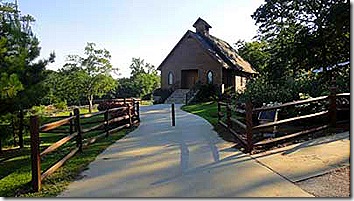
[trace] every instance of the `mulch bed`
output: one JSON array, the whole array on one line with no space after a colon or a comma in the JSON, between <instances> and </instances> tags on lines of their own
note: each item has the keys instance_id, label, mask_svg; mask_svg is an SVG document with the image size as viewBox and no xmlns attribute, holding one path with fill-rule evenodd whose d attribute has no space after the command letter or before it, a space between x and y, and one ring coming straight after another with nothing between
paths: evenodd
<instances>
[{"instance_id":1,"label":"mulch bed","mask_svg":"<svg viewBox=\"0 0 354 201\"><path fill-rule=\"evenodd\" d=\"M350 165L345 167L337 168L323 175L315 177L302 181L296 183L299 187L311 194L317 197L350 197Z\"/></svg>"}]
</instances>

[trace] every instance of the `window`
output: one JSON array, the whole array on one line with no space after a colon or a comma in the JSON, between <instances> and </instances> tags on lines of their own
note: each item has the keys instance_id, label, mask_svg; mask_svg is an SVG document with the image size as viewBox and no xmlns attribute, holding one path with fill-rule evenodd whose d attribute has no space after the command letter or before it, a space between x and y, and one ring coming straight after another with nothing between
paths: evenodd
<instances>
[{"instance_id":1,"label":"window","mask_svg":"<svg viewBox=\"0 0 354 201\"><path fill-rule=\"evenodd\" d=\"M172 72L169 72L168 75L168 85L172 85L173 83L173 76Z\"/></svg>"},{"instance_id":2,"label":"window","mask_svg":"<svg viewBox=\"0 0 354 201\"><path fill-rule=\"evenodd\" d=\"M212 84L213 82L213 75L212 71L209 71L207 74L207 82L208 84Z\"/></svg>"}]
</instances>

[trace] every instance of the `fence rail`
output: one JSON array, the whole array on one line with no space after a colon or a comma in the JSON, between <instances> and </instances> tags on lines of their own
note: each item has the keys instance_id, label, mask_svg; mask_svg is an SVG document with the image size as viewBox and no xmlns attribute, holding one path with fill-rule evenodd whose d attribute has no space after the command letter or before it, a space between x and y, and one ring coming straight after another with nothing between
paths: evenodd
<instances>
[{"instance_id":1,"label":"fence rail","mask_svg":"<svg viewBox=\"0 0 354 201\"><path fill-rule=\"evenodd\" d=\"M143 101L139 98L120 98L118 99L107 99L95 100L94 102L95 104L108 101L115 102L123 102L124 104L128 103L139 102L141 105L141 101Z\"/></svg>"},{"instance_id":2,"label":"fence rail","mask_svg":"<svg viewBox=\"0 0 354 201\"><path fill-rule=\"evenodd\" d=\"M46 124L41 126L39 129L40 132L43 132L52 130L60 126L65 124L70 123L71 120L75 118L75 116L71 116L73 117L68 117L64 119L49 123Z\"/></svg>"},{"instance_id":3,"label":"fence rail","mask_svg":"<svg viewBox=\"0 0 354 201\"><path fill-rule=\"evenodd\" d=\"M297 137L326 129L330 129L331 133L336 127L337 123L347 122L345 120L337 121L337 111L348 110L349 108L348 98L350 93L335 94L335 87L330 87L331 92L329 96L324 96L302 100L290 102L275 106L257 108L253 108L252 102L246 102L245 115L245 123L232 116L232 112L238 112L237 108L233 108L231 104L219 101L218 104L218 123L224 127L234 136L240 141L242 145L246 148L247 152L251 153L254 147L267 145ZM288 119L278 120L258 125L254 125L253 119L253 115L258 114L259 112L279 109L294 106L302 105L321 101L328 101L328 105L326 110L305 115L287 118ZM287 124L302 120L309 120L323 116L327 117L328 121L324 121L323 124L313 128L302 130L301 131L270 139L268 138L258 141L254 137L258 132L264 129L274 127L285 124ZM346 99L343 104L337 103L339 98L343 98ZM238 129L233 128L235 124Z\"/></svg>"},{"instance_id":4,"label":"fence rail","mask_svg":"<svg viewBox=\"0 0 354 201\"><path fill-rule=\"evenodd\" d=\"M257 112L271 110L278 109L291 106L299 105L303 104L316 102L324 100L328 98L328 96L323 96L319 97L313 98L302 100L296 101L285 103L280 105L267 107L257 108L253 109L253 112Z\"/></svg>"},{"instance_id":5,"label":"fence rail","mask_svg":"<svg viewBox=\"0 0 354 201\"><path fill-rule=\"evenodd\" d=\"M254 126L253 129L254 130L260 129L267 128L283 124L297 121L306 119L310 119L312 118L321 116L329 114L328 113L328 111L321 111L323 112L319 112L312 114L306 115L295 117L290 118L273 122L268 123L259 125L258 126Z\"/></svg>"},{"instance_id":6,"label":"fence rail","mask_svg":"<svg viewBox=\"0 0 354 201\"><path fill-rule=\"evenodd\" d=\"M100 138L108 136L113 133L132 126L140 122L139 111L139 102L135 99L131 99L132 101L125 100L125 105L120 108L114 108L90 114L80 114L78 107L74 109L74 114L57 121L45 124L41 126L39 124L39 116L30 116L30 123L31 145L32 174L32 189L36 192L41 190L41 184L44 179L53 173L59 168L68 160L76 154L82 152L82 148L86 147L95 142ZM76 147L71 150L70 152L57 162L42 173L40 168L41 160L46 160L40 158L56 150L73 139L76 139ZM69 135L62 138L45 149L44 151L40 152L40 137L39 139L40 132L53 133L53 131L68 131ZM83 129L81 125L90 125L95 123L95 121L91 121L83 124L82 120L91 118L99 115L103 115L103 120L96 120L97 124ZM102 133L88 139L83 139L86 135L86 134L94 130L102 130ZM65 125L70 125L70 130L57 129ZM118 126L114 124L118 122Z\"/></svg>"}]
</instances>

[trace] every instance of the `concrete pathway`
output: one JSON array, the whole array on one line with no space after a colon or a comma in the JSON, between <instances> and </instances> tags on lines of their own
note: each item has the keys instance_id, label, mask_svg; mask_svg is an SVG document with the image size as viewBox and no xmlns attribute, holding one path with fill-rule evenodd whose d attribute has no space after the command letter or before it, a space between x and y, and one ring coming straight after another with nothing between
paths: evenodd
<instances>
[{"instance_id":1,"label":"concrete pathway","mask_svg":"<svg viewBox=\"0 0 354 201\"><path fill-rule=\"evenodd\" d=\"M111 146L102 153L89 165L88 169L81 174L82 178L70 184L67 190L58 197L270 197L278 196L287 197L306 197L310 195L291 182L245 154L233 148L233 144L222 140L207 121L199 117L180 110L180 105L176 105L176 126L171 128L170 105L154 105L141 108L141 123L139 127L128 135Z\"/></svg>"}]
</instances>

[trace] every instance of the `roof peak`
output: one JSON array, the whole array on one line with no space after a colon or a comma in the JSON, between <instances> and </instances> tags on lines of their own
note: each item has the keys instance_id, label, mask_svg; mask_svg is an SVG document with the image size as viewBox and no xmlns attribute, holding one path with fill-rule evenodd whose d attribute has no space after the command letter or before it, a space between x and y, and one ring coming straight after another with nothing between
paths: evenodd
<instances>
[{"instance_id":1,"label":"roof peak","mask_svg":"<svg viewBox=\"0 0 354 201\"><path fill-rule=\"evenodd\" d=\"M194 24L193 23L193 27L197 28L195 27L198 26L200 24L206 25L208 28L212 28L206 21L199 17L198 18Z\"/></svg>"},{"instance_id":2,"label":"roof peak","mask_svg":"<svg viewBox=\"0 0 354 201\"><path fill-rule=\"evenodd\" d=\"M199 17L193 25L196 29L196 33L204 35L208 35L209 33L209 28L212 28L206 21Z\"/></svg>"}]
</instances>

